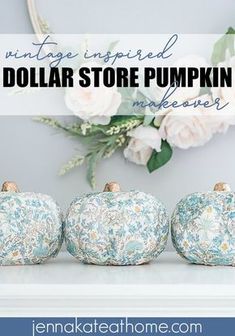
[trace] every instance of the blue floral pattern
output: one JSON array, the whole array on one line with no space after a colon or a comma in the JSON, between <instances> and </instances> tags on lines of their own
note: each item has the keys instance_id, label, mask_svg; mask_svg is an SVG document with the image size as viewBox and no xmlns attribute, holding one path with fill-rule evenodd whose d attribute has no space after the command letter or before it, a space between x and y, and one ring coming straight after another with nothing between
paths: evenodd
<instances>
[{"instance_id":1,"label":"blue floral pattern","mask_svg":"<svg viewBox=\"0 0 235 336\"><path fill-rule=\"evenodd\" d=\"M165 247L167 241L169 224L165 207L157 200L153 196L137 191L129 192L107 192L91 194L81 197L76 198L72 203L68 211L65 227L65 238L67 249L71 254L82 262L101 265L136 265L146 263L155 258L162 252Z\"/></svg>"},{"instance_id":2,"label":"blue floral pattern","mask_svg":"<svg viewBox=\"0 0 235 336\"><path fill-rule=\"evenodd\" d=\"M0 265L9 265L32 264L42 263L51 257L56 256L60 249L62 242L62 217L60 209L51 197L42 194L28 193L0 192Z\"/></svg>"},{"instance_id":3,"label":"blue floral pattern","mask_svg":"<svg viewBox=\"0 0 235 336\"><path fill-rule=\"evenodd\" d=\"M178 253L192 263L210 265L230 265L235 266L235 193L231 192L222 192L215 191L207 193L195 193L180 201L175 210L172 217L172 241Z\"/></svg>"}]
</instances>

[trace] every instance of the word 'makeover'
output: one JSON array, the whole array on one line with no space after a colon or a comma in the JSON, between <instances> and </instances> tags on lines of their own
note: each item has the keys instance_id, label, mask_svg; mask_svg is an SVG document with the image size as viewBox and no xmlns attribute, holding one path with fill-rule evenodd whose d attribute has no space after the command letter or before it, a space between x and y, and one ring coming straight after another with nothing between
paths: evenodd
<instances>
[{"instance_id":1,"label":"word 'makeover'","mask_svg":"<svg viewBox=\"0 0 235 336\"><path fill-rule=\"evenodd\" d=\"M78 71L74 72L72 68L66 67L59 68L57 67L48 68L48 69L42 67L38 68L30 67L32 68L21 67L16 69L11 67L3 67L3 87L69 87L80 86L85 88L91 86L98 87L102 86L109 87L139 87L141 78L142 84L146 87L150 87L153 83L160 87L166 87L175 83L180 87L193 87L195 82L199 80L200 87L232 87L232 69L221 67L200 67L202 68L190 67L186 68L182 67L177 68L175 67L146 67L141 70L141 77L139 67L129 67L131 68L119 67L115 68L111 67L81 67Z\"/></svg>"}]
</instances>

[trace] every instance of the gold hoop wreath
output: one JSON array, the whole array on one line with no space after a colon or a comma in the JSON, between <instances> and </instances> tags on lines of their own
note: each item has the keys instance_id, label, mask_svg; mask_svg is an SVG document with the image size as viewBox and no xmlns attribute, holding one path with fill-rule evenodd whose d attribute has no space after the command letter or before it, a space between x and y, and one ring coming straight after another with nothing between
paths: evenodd
<instances>
[{"instance_id":1,"label":"gold hoop wreath","mask_svg":"<svg viewBox=\"0 0 235 336\"><path fill-rule=\"evenodd\" d=\"M43 33L42 29L41 28L40 21L40 17L39 17L37 8L35 0L27 0L27 6L30 19L32 25L35 33L37 35L42 35Z\"/></svg>"}]
</instances>

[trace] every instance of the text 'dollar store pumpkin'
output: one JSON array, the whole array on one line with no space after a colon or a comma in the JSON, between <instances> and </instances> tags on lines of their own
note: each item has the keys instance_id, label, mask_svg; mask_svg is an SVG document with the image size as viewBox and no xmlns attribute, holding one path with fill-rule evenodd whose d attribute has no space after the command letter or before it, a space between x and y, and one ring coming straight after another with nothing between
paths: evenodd
<instances>
[{"instance_id":1,"label":"text 'dollar store pumpkin'","mask_svg":"<svg viewBox=\"0 0 235 336\"><path fill-rule=\"evenodd\" d=\"M210 265L228 265L235 266L235 193L231 191L228 185L224 183L217 183L213 191L205 193L194 193L181 200L177 206L172 217L172 241L178 253L192 263Z\"/></svg>"},{"instance_id":2,"label":"text 'dollar store pumpkin'","mask_svg":"<svg viewBox=\"0 0 235 336\"><path fill-rule=\"evenodd\" d=\"M156 258L163 250L166 244L168 233L168 219L165 207L157 199L150 195L138 191L122 192L117 183L113 182L106 185L104 192L100 193L95 193L76 198L72 203L68 211L65 226L65 239L68 251L81 262L102 265L136 265L146 263Z\"/></svg>"},{"instance_id":3,"label":"text 'dollar store pumpkin'","mask_svg":"<svg viewBox=\"0 0 235 336\"><path fill-rule=\"evenodd\" d=\"M60 209L50 196L30 192L24 193L20 193L15 183L11 182L5 182L0 193L0 265L38 264L47 260L48 258L56 256L60 249L62 242L62 218Z\"/></svg>"}]
</instances>

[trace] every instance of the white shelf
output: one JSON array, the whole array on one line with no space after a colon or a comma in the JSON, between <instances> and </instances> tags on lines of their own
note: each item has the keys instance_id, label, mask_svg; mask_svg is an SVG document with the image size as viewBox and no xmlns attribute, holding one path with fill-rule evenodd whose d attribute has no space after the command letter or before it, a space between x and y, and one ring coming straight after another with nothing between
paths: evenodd
<instances>
[{"instance_id":1,"label":"white shelf","mask_svg":"<svg viewBox=\"0 0 235 336\"><path fill-rule=\"evenodd\" d=\"M201 316L235 316L235 267L208 267L188 264L174 252L164 252L155 262L140 266L108 267L79 264L69 253L62 252L57 258L43 265L27 266L12 266L0 268L0 316L7 316L112 316Z\"/></svg>"}]
</instances>

